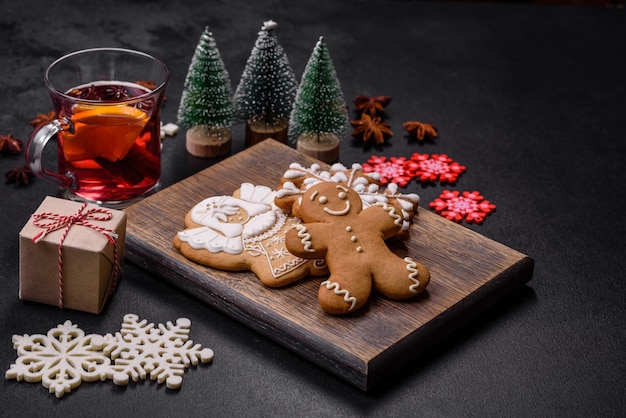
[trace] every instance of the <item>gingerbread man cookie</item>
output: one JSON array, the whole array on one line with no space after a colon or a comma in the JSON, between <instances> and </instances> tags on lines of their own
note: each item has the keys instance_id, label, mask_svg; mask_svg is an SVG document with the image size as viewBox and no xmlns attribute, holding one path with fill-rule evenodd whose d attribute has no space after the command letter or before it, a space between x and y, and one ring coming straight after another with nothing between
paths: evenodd
<instances>
[{"instance_id":1,"label":"gingerbread man cookie","mask_svg":"<svg viewBox=\"0 0 626 418\"><path fill-rule=\"evenodd\" d=\"M275 191L267 187L245 183L231 196L215 196L207 198L194 206L187 214L185 220L186 229L177 233L173 240L173 246L187 258L200 264L224 270L235 271L253 271L264 285L272 287L280 287L309 276L319 276L329 273L323 260L303 259L292 254L285 248L285 235L300 220L274 206Z\"/></svg>"},{"instance_id":2,"label":"gingerbread man cookie","mask_svg":"<svg viewBox=\"0 0 626 418\"><path fill-rule=\"evenodd\" d=\"M335 182L319 182L309 188L293 207L303 221L286 234L286 247L293 254L303 258L314 259L325 258L331 276L321 283L318 295L319 304L328 313L338 315L356 311L367 302L373 287L388 298L397 300L408 299L419 295L429 283L430 275L426 267L408 257L400 258L389 249L384 241L393 236L402 228L403 218L396 207L384 202L374 204L364 209L362 199L355 190L343 184Z\"/></svg>"}]
</instances>

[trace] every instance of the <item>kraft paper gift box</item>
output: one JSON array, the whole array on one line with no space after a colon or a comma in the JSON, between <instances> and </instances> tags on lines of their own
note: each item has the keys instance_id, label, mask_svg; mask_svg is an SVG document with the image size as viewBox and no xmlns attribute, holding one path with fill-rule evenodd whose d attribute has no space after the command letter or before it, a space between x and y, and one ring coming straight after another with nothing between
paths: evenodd
<instances>
[{"instance_id":1,"label":"kraft paper gift box","mask_svg":"<svg viewBox=\"0 0 626 418\"><path fill-rule=\"evenodd\" d=\"M114 291L121 274L121 267L123 263L126 222L126 213L93 205L47 196L20 232L20 276L19 295L20 299L58 306L97 314L101 312L107 301Z\"/></svg>"}]
</instances>

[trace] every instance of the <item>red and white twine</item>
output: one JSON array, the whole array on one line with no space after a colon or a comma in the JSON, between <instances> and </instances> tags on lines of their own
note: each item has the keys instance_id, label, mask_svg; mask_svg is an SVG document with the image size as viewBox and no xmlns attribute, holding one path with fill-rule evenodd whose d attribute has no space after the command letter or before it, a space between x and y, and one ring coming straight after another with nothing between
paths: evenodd
<instances>
[{"instance_id":1,"label":"red and white twine","mask_svg":"<svg viewBox=\"0 0 626 418\"><path fill-rule=\"evenodd\" d=\"M86 211L87 203L83 203L79 210L74 215L62 215L52 212L44 212L32 215L34 225L44 229L31 239L36 243L40 241L49 233L64 228L62 235L58 243L58 274L59 296L59 307L63 309L63 261L62 252L63 244L72 226L77 225L88 227L103 234L114 247L114 253L113 290L116 287L119 273L117 240L118 236L113 229L105 228L89 222L90 220L103 221L107 221L111 220L113 215L111 211L97 207L93 207Z\"/></svg>"}]
</instances>

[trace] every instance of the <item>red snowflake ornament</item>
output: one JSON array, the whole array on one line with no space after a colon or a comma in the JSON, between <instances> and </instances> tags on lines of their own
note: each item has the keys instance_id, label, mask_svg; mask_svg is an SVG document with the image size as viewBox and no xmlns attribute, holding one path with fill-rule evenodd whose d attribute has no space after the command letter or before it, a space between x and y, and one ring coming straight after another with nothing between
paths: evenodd
<instances>
[{"instance_id":1,"label":"red snowflake ornament","mask_svg":"<svg viewBox=\"0 0 626 418\"><path fill-rule=\"evenodd\" d=\"M429 207L444 217L459 223L464 220L468 223L472 223L481 224L490 213L496 211L496 205L487 200L477 191L466 191L462 192L456 191L444 190L439 197L429 203Z\"/></svg>"},{"instance_id":2,"label":"red snowflake ornament","mask_svg":"<svg viewBox=\"0 0 626 418\"><path fill-rule=\"evenodd\" d=\"M362 168L365 173L377 172L380 176L380 182L384 185L390 183L394 183L401 187L406 187L413 177L405 168L406 161L406 157L391 157L388 159L384 156L380 156L372 155L368 160L368 161L362 164Z\"/></svg>"},{"instance_id":3,"label":"red snowflake ornament","mask_svg":"<svg viewBox=\"0 0 626 418\"><path fill-rule=\"evenodd\" d=\"M466 167L454 161L446 154L433 154L430 156L427 154L414 153L406 165L408 171L422 182L440 182L455 183L459 175L466 171Z\"/></svg>"}]
</instances>

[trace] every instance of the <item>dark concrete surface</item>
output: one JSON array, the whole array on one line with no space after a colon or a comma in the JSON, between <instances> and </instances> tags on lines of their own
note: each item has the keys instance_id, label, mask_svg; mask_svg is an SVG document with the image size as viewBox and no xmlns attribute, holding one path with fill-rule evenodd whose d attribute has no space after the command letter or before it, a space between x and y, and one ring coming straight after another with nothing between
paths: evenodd
<instances>
[{"instance_id":1,"label":"dark concrete surface","mask_svg":"<svg viewBox=\"0 0 626 418\"><path fill-rule=\"evenodd\" d=\"M111 382L87 383L58 400L39 384L1 380L0 401L3 416L583 416L620 416L626 411L626 311L624 194L626 145L625 10L573 5L398 1L111 1L49 2L32 0L2 1L0 11L0 132L26 140L31 130L28 121L52 108L43 83L43 70L55 59L69 51L96 46L115 46L142 50L163 59L172 72L163 122L174 122L187 67L204 26L209 24L235 87L264 19L279 22L278 36L299 78L320 34L326 39L348 105L357 94L393 96L386 117L395 135L383 148L364 146L345 138L339 159L346 164L365 161L372 154L409 157L413 152L445 153L468 167L454 188L481 191L498 209L483 225L470 228L535 258L534 279L524 288L459 331L383 387L366 394L136 266L127 263L120 286L102 315L93 315L18 300L18 232L46 195L56 195L56 187L37 179L28 189L0 184L0 284L0 368L6 371L16 358L11 335L43 333L68 319L91 334L117 331L124 315L131 312L157 324L183 317L192 319L191 339L216 351L214 364L188 370L178 392L149 381L118 388ZM166 187L216 162L187 155L183 132L163 142L163 183ZM436 124L440 138L420 145L406 138L401 123L414 119ZM406 190L420 193L423 208L441 192L443 185L421 186L414 181ZM0 157L0 173L22 164L23 155ZM244 148L243 125L234 127L233 153Z\"/></svg>"}]
</instances>

